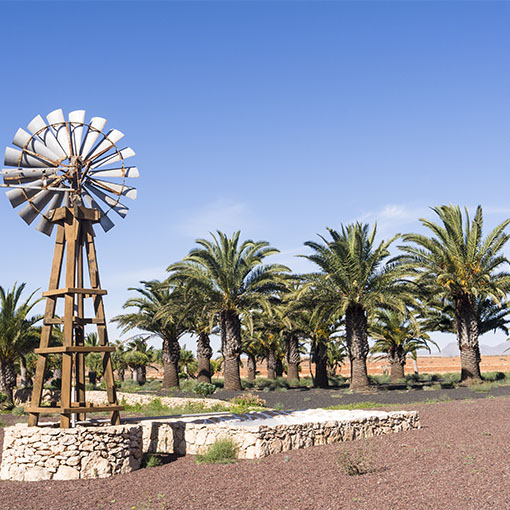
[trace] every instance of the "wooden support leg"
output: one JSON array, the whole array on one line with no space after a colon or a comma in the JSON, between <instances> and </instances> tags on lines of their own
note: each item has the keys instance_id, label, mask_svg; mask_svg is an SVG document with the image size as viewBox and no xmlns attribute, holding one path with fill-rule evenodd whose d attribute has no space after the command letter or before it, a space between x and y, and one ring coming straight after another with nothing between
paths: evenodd
<instances>
[{"instance_id":1,"label":"wooden support leg","mask_svg":"<svg viewBox=\"0 0 510 510\"><path fill-rule=\"evenodd\" d=\"M74 216L70 219L66 220L65 227L65 232L67 241L66 262L66 287L75 287L77 245L79 229L79 223ZM68 353L63 353L62 364L61 403L62 408L71 408L72 367L72 354ZM74 326L73 321L75 294L65 294L63 346L73 346ZM60 423L61 428L69 427L70 423L70 414L61 414Z\"/></svg>"},{"instance_id":2,"label":"wooden support leg","mask_svg":"<svg viewBox=\"0 0 510 510\"><path fill-rule=\"evenodd\" d=\"M65 231L63 225L58 225L52 266L49 286L49 290L57 289L59 284L65 245ZM31 401L31 407L40 407L44 380L44 375L47 363L47 355L38 355ZM56 304L56 297L47 297L44 320L54 319ZM49 346L52 330L52 325L45 324L42 328L40 343L40 347L45 348ZM29 427L38 425L39 413L29 413L28 422Z\"/></svg>"},{"instance_id":3,"label":"wooden support leg","mask_svg":"<svg viewBox=\"0 0 510 510\"><path fill-rule=\"evenodd\" d=\"M87 222L86 242L91 288L96 289L100 289L100 282L92 225ZM103 370L109 404L116 404L117 401L113 369L110 353L103 353ZM108 340L103 300L101 295L94 296L94 307L96 319L98 319L98 335L99 345L103 346L108 345ZM120 424L120 415L118 411L111 412L111 424Z\"/></svg>"},{"instance_id":4,"label":"wooden support leg","mask_svg":"<svg viewBox=\"0 0 510 510\"><path fill-rule=\"evenodd\" d=\"M76 353L75 357L76 389L76 400L83 408L86 404L85 383L85 353ZM82 228L79 235L78 249L77 282L77 288L82 288L84 285L83 262L84 240L84 233ZM83 346L85 342L84 325L78 323L75 327L75 341L77 346ZM84 318L84 296L81 294L77 296L77 316L80 320ZM78 420L86 420L86 414L84 413L78 413Z\"/></svg>"}]
</instances>

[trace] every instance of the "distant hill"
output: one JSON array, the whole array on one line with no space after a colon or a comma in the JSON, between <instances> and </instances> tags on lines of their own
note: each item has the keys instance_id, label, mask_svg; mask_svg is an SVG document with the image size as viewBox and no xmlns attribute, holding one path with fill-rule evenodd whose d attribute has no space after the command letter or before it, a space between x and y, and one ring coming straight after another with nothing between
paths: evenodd
<instances>
[{"instance_id":1,"label":"distant hill","mask_svg":"<svg viewBox=\"0 0 510 510\"><path fill-rule=\"evenodd\" d=\"M450 357L454 357L459 356L459 350L456 342L449 343L438 352L433 348L431 354L424 350L419 350L418 352L419 356L425 356L430 355L437 356ZM481 355L489 356L496 355L510 355L510 350L507 352L504 351L510 348L510 342L502 342L502 343L492 346L481 344L480 347Z\"/></svg>"}]
</instances>

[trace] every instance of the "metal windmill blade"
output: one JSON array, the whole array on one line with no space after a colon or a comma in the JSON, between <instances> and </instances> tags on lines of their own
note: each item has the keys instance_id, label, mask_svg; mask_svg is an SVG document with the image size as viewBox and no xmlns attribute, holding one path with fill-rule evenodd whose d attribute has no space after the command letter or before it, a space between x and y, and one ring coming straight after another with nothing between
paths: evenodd
<instances>
[{"instance_id":1,"label":"metal windmill blade","mask_svg":"<svg viewBox=\"0 0 510 510\"><path fill-rule=\"evenodd\" d=\"M27 224L32 224L36 218L41 217L35 229L48 235L52 233L51 211L59 207L67 207L77 204L98 210L101 216L100 224L106 232L114 226L108 215L111 210L124 218L129 209L118 201L123 196L136 200L136 188L126 185L126 179L139 177L138 167L125 165L124 161L136 153L129 147L119 149L116 144L124 137L123 133L115 128L103 133L107 120L101 117L94 117L87 123L84 110L76 110L68 113L67 120L62 109L56 109L48 114L45 121L41 115L34 117L27 127L28 131L18 129L12 142L15 147L7 147L5 154L5 167L0 173L3 177L3 182L0 186L8 188L7 196L14 208L24 205L19 214ZM99 206L98 200L105 205Z\"/></svg>"}]
</instances>

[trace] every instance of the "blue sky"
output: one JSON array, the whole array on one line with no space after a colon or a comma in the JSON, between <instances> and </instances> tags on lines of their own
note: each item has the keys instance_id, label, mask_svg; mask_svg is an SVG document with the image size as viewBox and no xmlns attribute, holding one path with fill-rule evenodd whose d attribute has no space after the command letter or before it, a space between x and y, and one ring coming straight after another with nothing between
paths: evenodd
<instances>
[{"instance_id":1,"label":"blue sky","mask_svg":"<svg viewBox=\"0 0 510 510\"><path fill-rule=\"evenodd\" d=\"M330 226L334 228L354 220L378 221L381 237L419 229L418 217L433 217L428 207L445 203L484 207L488 229L510 216L507 182L510 163L510 31L510 2L289 2L0 2L0 52L3 74L0 84L0 141L8 146L18 127L25 127L34 116L62 107L65 112L86 108L88 117L105 116L109 127L120 129L137 154L131 161L141 170L138 199L131 205L130 215L106 235L98 231L97 244L103 286L110 292L106 300L108 317L118 314L130 288L143 279L164 278L166 266L186 255L196 239L217 228L228 232L241 229L244 237L268 240L283 252L276 259L301 272L310 267L294 255L307 252L302 244ZM0 286L26 281L30 289L47 287L54 241L26 226L4 197L0 202L1 233ZM481 342L495 344L505 338L490 334ZM112 326L109 337L119 334Z\"/></svg>"}]
</instances>

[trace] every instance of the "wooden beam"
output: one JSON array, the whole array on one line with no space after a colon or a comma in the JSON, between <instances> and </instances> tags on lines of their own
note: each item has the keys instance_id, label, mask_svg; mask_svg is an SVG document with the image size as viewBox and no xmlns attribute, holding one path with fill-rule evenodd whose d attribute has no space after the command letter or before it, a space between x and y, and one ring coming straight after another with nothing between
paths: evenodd
<instances>
[{"instance_id":1,"label":"wooden beam","mask_svg":"<svg viewBox=\"0 0 510 510\"><path fill-rule=\"evenodd\" d=\"M73 353L110 352L114 352L116 349L112 346L87 346L82 345L78 346L59 346L43 348L37 348L33 351L37 354L43 354L66 353Z\"/></svg>"},{"instance_id":2,"label":"wooden beam","mask_svg":"<svg viewBox=\"0 0 510 510\"><path fill-rule=\"evenodd\" d=\"M77 413L79 411L80 413L101 412L118 412L124 410L124 406L118 405L113 405L95 406L87 405L85 406L55 407L46 407L42 406L36 407L26 407L24 412L31 413L62 414L69 415L73 413Z\"/></svg>"},{"instance_id":3,"label":"wooden beam","mask_svg":"<svg viewBox=\"0 0 510 510\"><path fill-rule=\"evenodd\" d=\"M96 318L86 318L75 316L73 318L73 323L81 325L96 324L103 324L105 320ZM51 318L49 319L44 319L43 322L46 325L60 325L64 323L64 318Z\"/></svg>"},{"instance_id":4,"label":"wooden beam","mask_svg":"<svg viewBox=\"0 0 510 510\"><path fill-rule=\"evenodd\" d=\"M106 295L107 291L104 289L91 289L71 287L67 287L59 289L49 290L42 293L42 297L64 296L72 294L76 294L85 295L85 297L90 297L98 295Z\"/></svg>"}]
</instances>

